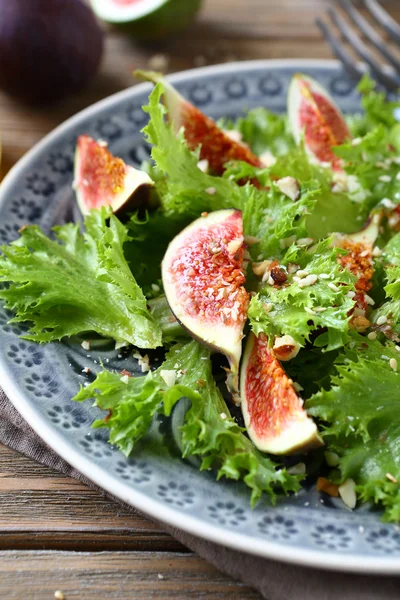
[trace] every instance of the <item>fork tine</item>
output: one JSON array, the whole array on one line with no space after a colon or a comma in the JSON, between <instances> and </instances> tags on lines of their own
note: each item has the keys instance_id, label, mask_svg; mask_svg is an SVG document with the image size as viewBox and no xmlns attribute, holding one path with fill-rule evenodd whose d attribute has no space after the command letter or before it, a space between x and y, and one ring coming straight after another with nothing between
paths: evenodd
<instances>
[{"instance_id":1,"label":"fork tine","mask_svg":"<svg viewBox=\"0 0 400 600\"><path fill-rule=\"evenodd\" d=\"M383 39L374 29L364 17L354 6L350 0L338 0L343 9L351 18L365 36L382 54L393 66L400 74L400 62L388 48L386 43Z\"/></svg>"},{"instance_id":2,"label":"fork tine","mask_svg":"<svg viewBox=\"0 0 400 600\"><path fill-rule=\"evenodd\" d=\"M382 83L386 88L393 90L397 90L399 86L398 82L396 78L384 72L379 62L375 58L367 47L343 18L334 9L330 8L328 12L331 18L343 36L370 67L372 72L378 81Z\"/></svg>"},{"instance_id":3,"label":"fork tine","mask_svg":"<svg viewBox=\"0 0 400 600\"><path fill-rule=\"evenodd\" d=\"M317 17L316 22L336 57L342 62L344 67L351 77L358 81L363 77L363 71L358 67L350 54L343 46L339 39L332 33L331 29L324 21Z\"/></svg>"},{"instance_id":4,"label":"fork tine","mask_svg":"<svg viewBox=\"0 0 400 600\"><path fill-rule=\"evenodd\" d=\"M376 0L364 0L364 4L371 14L378 22L388 33L396 42L400 44L400 26L387 12Z\"/></svg>"}]
</instances>

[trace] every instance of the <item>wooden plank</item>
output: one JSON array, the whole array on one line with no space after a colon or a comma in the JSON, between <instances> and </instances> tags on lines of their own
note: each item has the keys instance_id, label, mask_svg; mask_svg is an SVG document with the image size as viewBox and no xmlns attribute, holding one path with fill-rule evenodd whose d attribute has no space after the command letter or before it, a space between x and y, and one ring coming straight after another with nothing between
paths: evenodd
<instances>
[{"instance_id":1,"label":"wooden plank","mask_svg":"<svg viewBox=\"0 0 400 600\"><path fill-rule=\"evenodd\" d=\"M9 600L36 600L53 599L55 590L62 590L66 600L78 599L83 600L186 600L190 599L229 600L262 600L260 595L242 584L235 582L215 569L200 558L194 555L171 553L114 552L94 553L3 551L0 555L0 597Z\"/></svg>"},{"instance_id":2,"label":"wooden plank","mask_svg":"<svg viewBox=\"0 0 400 600\"><path fill-rule=\"evenodd\" d=\"M28 458L0 445L0 549L67 549L100 551L108 549L129 550L152 550L186 551L182 545L160 529L156 524L142 516L138 511L131 511L112 502L102 494L89 489L84 485L57 472L40 465Z\"/></svg>"}]
</instances>

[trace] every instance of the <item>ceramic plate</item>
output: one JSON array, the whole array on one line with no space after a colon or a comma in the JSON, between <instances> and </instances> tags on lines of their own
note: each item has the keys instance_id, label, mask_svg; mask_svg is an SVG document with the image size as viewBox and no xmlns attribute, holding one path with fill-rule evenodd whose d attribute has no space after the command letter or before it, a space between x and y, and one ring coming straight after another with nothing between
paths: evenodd
<instances>
[{"instance_id":1,"label":"ceramic plate","mask_svg":"<svg viewBox=\"0 0 400 600\"><path fill-rule=\"evenodd\" d=\"M78 406L70 400L87 377L81 370L87 366L96 373L101 359L110 367L133 369L133 363L127 351L115 351L100 348L85 352L78 341L40 346L20 339L23 329L7 323L11 315L0 307L0 382L15 406L44 441L72 465L97 484L133 506L164 522L215 542L250 553L294 563L333 569L374 573L400 573L400 530L394 526L381 523L379 512L365 506L353 512L346 510L340 500L324 498L313 489L303 489L298 495L282 500L274 507L266 499L250 510L248 490L245 485L215 480L212 472L199 473L197 460L181 460L176 442L177 416L170 421L158 417L149 434L129 460L107 443L107 431L89 429L98 414L89 402ZM58 128L25 156L5 179L0 189L0 245L17 238L18 229L25 223L37 223L47 231L53 224L73 219L74 196L71 190L74 148L77 136L84 133L107 140L111 151L137 166L150 153L139 132L147 120L140 106L146 103L151 86L143 84L108 98L77 115ZM236 117L246 109L261 106L277 111L285 111L287 88L293 73L300 70L314 77L327 88L345 112L354 112L360 107L354 86L335 61L257 61L210 67L177 74L170 79L185 96L213 118L224 116Z\"/></svg>"}]
</instances>

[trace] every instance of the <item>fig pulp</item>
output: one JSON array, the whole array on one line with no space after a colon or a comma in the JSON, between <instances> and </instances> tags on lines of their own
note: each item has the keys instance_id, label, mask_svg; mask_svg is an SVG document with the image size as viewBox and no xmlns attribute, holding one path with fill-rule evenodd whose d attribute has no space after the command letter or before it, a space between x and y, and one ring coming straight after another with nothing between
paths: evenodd
<instances>
[{"instance_id":1,"label":"fig pulp","mask_svg":"<svg viewBox=\"0 0 400 600\"><path fill-rule=\"evenodd\" d=\"M341 170L341 160L333 153L332 148L347 141L351 136L343 116L339 108L324 88L312 78L301 74L296 74L293 78L289 88L288 99L288 114L293 135L297 143L301 141L304 133L304 142L306 151L320 163L329 163L334 170Z\"/></svg>"},{"instance_id":2,"label":"fig pulp","mask_svg":"<svg viewBox=\"0 0 400 600\"><path fill-rule=\"evenodd\" d=\"M0 0L0 88L9 94L31 104L44 104L63 99L68 94L79 91L97 71L103 50L103 34L91 9L82 0Z\"/></svg>"},{"instance_id":3,"label":"fig pulp","mask_svg":"<svg viewBox=\"0 0 400 600\"><path fill-rule=\"evenodd\" d=\"M241 367L240 382L241 406L244 419L248 434L256 447L262 451L277 455L302 453L323 445L316 426L312 419L308 417L302 406L302 402L272 349L268 347L268 337L262 333L257 337L250 332L246 345Z\"/></svg>"},{"instance_id":4,"label":"fig pulp","mask_svg":"<svg viewBox=\"0 0 400 600\"><path fill-rule=\"evenodd\" d=\"M74 186L79 207L83 215L87 214L92 208L99 208L103 206L111 206L115 214L125 212L130 209L132 212L144 204L148 207L156 203L157 198L154 183L146 173L125 164L122 159L114 157L108 150L105 144L97 142L87 135L83 135L78 138L75 156Z\"/></svg>"},{"instance_id":5,"label":"fig pulp","mask_svg":"<svg viewBox=\"0 0 400 600\"><path fill-rule=\"evenodd\" d=\"M334 241L335 246L342 248L347 251L347 254L339 256L339 260L342 266L348 269L357 279L355 283L356 294L353 299L356 303L352 314L351 323L354 328L361 332L365 331L371 324L366 318L366 314L370 304L374 304L368 294L372 287L372 280L374 271L373 260L373 248L376 240L379 234L379 228L382 214L378 213L374 213L371 217L366 226L361 230L352 234L335 234Z\"/></svg>"},{"instance_id":6,"label":"fig pulp","mask_svg":"<svg viewBox=\"0 0 400 600\"><path fill-rule=\"evenodd\" d=\"M181 96L177 90L159 73L139 71L135 73L140 78L156 83L161 82L165 91L164 98L166 107L168 111L168 118L172 123L177 134L183 126L185 139L190 149L195 150L200 146L200 159L208 161L209 169L213 174L220 175L224 172L226 163L232 160L243 161L257 167L264 167L259 158L253 154L247 145L234 140L218 127L214 121Z\"/></svg>"},{"instance_id":7,"label":"fig pulp","mask_svg":"<svg viewBox=\"0 0 400 600\"><path fill-rule=\"evenodd\" d=\"M198 219L178 234L169 245L162 263L162 278L165 294L172 311L178 320L192 336L227 356L230 364L230 370L227 383L235 398L238 392L238 367L240 359L243 328L246 321L249 299L247 291L243 286L245 279L242 267L244 250L242 215L240 211L231 209L212 212Z\"/></svg>"}]
</instances>

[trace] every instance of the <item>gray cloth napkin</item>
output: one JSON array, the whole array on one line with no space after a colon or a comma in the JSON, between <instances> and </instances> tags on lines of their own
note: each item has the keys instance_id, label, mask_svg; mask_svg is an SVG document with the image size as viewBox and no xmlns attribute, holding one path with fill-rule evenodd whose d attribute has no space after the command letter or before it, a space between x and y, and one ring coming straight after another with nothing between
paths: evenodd
<instances>
[{"instance_id":1,"label":"gray cloth napkin","mask_svg":"<svg viewBox=\"0 0 400 600\"><path fill-rule=\"evenodd\" d=\"M227 574L258 590L266 600L339 600L400 600L400 578L345 574L311 569L281 563L256 557L226 548L193 536L163 523L162 528L217 568ZM43 442L25 421L0 389L0 441L7 446L20 452L42 464L55 469L84 483L93 489L100 489L61 458ZM112 495L103 493L119 504L124 504Z\"/></svg>"}]
</instances>

